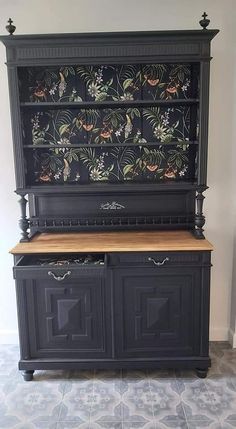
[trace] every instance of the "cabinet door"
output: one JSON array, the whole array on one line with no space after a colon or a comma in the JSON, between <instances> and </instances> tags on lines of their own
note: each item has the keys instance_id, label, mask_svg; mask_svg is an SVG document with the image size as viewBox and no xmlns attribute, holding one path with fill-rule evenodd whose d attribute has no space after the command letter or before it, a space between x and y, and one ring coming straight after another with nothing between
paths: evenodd
<instances>
[{"instance_id":1,"label":"cabinet door","mask_svg":"<svg viewBox=\"0 0 236 429\"><path fill-rule=\"evenodd\" d=\"M195 355L199 354L200 344L200 332L201 328L200 317L201 283L201 268L194 267L184 268L131 268L114 270L115 316L116 357L156 358L166 356L170 357Z\"/></svg>"},{"instance_id":2,"label":"cabinet door","mask_svg":"<svg viewBox=\"0 0 236 429\"><path fill-rule=\"evenodd\" d=\"M103 278L95 277L79 277L79 276L59 282L53 279L37 279L18 281L17 287L21 283L26 292L28 319L29 339L30 356L32 357L92 359L106 357L110 356L111 343L108 332L108 328L110 325L110 299L107 292L105 282Z\"/></svg>"}]
</instances>

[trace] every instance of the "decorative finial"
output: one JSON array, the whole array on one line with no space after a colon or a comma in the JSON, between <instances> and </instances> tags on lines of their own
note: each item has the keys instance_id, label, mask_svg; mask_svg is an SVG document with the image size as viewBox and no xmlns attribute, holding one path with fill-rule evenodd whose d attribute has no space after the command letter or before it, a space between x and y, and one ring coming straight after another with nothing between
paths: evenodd
<instances>
[{"instance_id":1,"label":"decorative finial","mask_svg":"<svg viewBox=\"0 0 236 429\"><path fill-rule=\"evenodd\" d=\"M199 23L203 28L203 30L206 30L210 22L209 18L208 20L207 17L208 16L205 11L202 16L203 19L200 20Z\"/></svg>"},{"instance_id":2,"label":"decorative finial","mask_svg":"<svg viewBox=\"0 0 236 429\"><path fill-rule=\"evenodd\" d=\"M8 31L10 35L14 35L12 34L14 33L16 29L15 25L13 25L13 20L10 18L9 17L8 24L6 27L7 32Z\"/></svg>"}]
</instances>

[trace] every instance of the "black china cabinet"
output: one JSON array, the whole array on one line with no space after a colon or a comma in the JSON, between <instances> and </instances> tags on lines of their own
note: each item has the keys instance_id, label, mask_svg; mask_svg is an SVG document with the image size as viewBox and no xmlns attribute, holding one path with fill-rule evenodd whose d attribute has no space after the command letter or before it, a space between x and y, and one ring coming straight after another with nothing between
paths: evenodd
<instances>
[{"instance_id":1,"label":"black china cabinet","mask_svg":"<svg viewBox=\"0 0 236 429\"><path fill-rule=\"evenodd\" d=\"M15 162L16 192L20 197L22 239L13 252L15 256L14 274L17 280L18 307L21 347L20 369L25 369L25 379L31 379L34 369L46 368L102 366L102 362L115 367L180 365L197 368L198 374L205 375L210 362L208 352L209 277L211 245L204 238L203 192L207 189L208 110L209 105L210 43L219 30L209 30L205 13L200 23L203 29L193 30L73 34L13 35L15 28L10 19L7 28L10 35L0 37L6 47ZM116 240L123 236L123 245L115 250L113 244L105 252L103 244L94 249L94 244L84 253L76 243L92 237L99 244L113 235ZM57 238L57 249L47 251L47 236L49 241ZM172 237L169 249L165 245L165 237ZM146 236L147 247L142 252L142 244ZM31 246L39 241L40 245L36 250ZM179 246L176 251L174 244L179 239ZM132 243L127 251L127 239ZM158 248L158 236L162 243Z\"/></svg>"}]
</instances>

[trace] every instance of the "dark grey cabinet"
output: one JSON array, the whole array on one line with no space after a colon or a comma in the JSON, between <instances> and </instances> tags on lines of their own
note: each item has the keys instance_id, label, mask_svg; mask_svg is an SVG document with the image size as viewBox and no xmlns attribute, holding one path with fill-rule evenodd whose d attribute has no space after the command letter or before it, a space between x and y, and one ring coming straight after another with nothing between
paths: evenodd
<instances>
[{"instance_id":1,"label":"dark grey cabinet","mask_svg":"<svg viewBox=\"0 0 236 429\"><path fill-rule=\"evenodd\" d=\"M30 380L35 369L174 367L196 368L199 376L205 376L209 365L208 346L210 264L211 245L204 246L204 233L203 194L207 188L208 117L211 42L219 30L207 29L209 22L205 13L200 21L202 29L190 30L76 34L14 35L0 36L6 48L15 163L16 192L20 197L22 238L16 251L14 273L16 279L21 355L19 366L26 380ZM156 230L160 230L162 246L158 247L155 237ZM16 30L10 20L6 30L11 34ZM107 236L119 231L112 242ZM107 238L110 246L102 246ZM82 241L87 250L80 250ZM93 241L98 241L97 251ZM50 250L50 244L57 254Z\"/></svg>"},{"instance_id":2,"label":"dark grey cabinet","mask_svg":"<svg viewBox=\"0 0 236 429\"><path fill-rule=\"evenodd\" d=\"M36 232L130 230L178 230L191 230L196 238L204 239L203 193L207 188L208 115L211 42L219 31L212 29L191 30L74 34L55 34L0 36L6 48L11 108L16 174L16 192L20 195L22 242L28 241ZM28 200L29 215L25 214Z\"/></svg>"},{"instance_id":3,"label":"dark grey cabinet","mask_svg":"<svg viewBox=\"0 0 236 429\"><path fill-rule=\"evenodd\" d=\"M25 370L25 379L31 379L34 369L83 368L109 368L188 367L197 369L199 375L205 376L210 363L208 348L209 283L210 273L210 252L123 252L89 256L87 264L81 263L81 255L72 256L79 264L59 256L50 259L50 254L46 262L36 255L30 258L25 256L19 259L14 268L18 301L19 321L21 340L21 357L19 368Z\"/></svg>"}]
</instances>

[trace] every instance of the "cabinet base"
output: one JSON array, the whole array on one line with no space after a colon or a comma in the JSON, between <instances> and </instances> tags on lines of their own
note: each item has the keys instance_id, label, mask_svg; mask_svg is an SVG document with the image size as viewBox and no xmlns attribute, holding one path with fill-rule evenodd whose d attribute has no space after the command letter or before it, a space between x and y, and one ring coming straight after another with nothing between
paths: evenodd
<instances>
[{"instance_id":1,"label":"cabinet base","mask_svg":"<svg viewBox=\"0 0 236 429\"><path fill-rule=\"evenodd\" d=\"M25 381L31 381L33 378L33 374L35 370L72 370L76 369L79 370L88 369L86 370L95 369L105 369L109 370L120 369L140 370L145 369L180 369L184 370L190 369L195 370L198 377L204 379L207 375L208 369L211 365L210 357L190 359L190 358L172 360L167 358L156 360L110 360L82 361L76 360L72 361L66 360L55 361L49 360L38 360L34 359L25 361L24 359L19 362L19 369L23 370L22 374Z\"/></svg>"},{"instance_id":2,"label":"cabinet base","mask_svg":"<svg viewBox=\"0 0 236 429\"><path fill-rule=\"evenodd\" d=\"M196 368L196 375L200 378L206 378L208 372L208 368L206 369L200 369Z\"/></svg>"},{"instance_id":3,"label":"cabinet base","mask_svg":"<svg viewBox=\"0 0 236 429\"><path fill-rule=\"evenodd\" d=\"M24 381L32 381L33 379L34 370L24 370L22 373L22 375L24 379Z\"/></svg>"}]
</instances>

